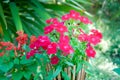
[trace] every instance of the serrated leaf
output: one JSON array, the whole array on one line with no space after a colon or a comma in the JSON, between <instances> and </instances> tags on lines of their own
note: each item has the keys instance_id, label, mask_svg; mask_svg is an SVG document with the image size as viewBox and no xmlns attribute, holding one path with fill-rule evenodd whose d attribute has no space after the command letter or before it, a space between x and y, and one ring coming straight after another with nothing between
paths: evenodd
<instances>
[{"instance_id":1,"label":"serrated leaf","mask_svg":"<svg viewBox=\"0 0 120 80\"><path fill-rule=\"evenodd\" d=\"M13 80L21 80L23 76L23 72L21 71L16 71L18 72L14 72L12 75Z\"/></svg>"},{"instance_id":2,"label":"serrated leaf","mask_svg":"<svg viewBox=\"0 0 120 80\"><path fill-rule=\"evenodd\" d=\"M112 70L117 73L119 76L120 74L120 68L116 68Z\"/></svg>"}]
</instances>

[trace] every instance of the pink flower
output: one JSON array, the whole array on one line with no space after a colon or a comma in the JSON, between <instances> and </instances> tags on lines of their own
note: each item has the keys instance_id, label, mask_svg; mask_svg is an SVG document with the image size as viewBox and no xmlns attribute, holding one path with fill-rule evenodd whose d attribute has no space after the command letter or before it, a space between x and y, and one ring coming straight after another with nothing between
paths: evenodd
<instances>
[{"instance_id":1,"label":"pink flower","mask_svg":"<svg viewBox=\"0 0 120 80\"><path fill-rule=\"evenodd\" d=\"M50 43L51 43L49 37L47 36L39 36L38 38L40 46L43 47L44 47L45 50L45 46L47 48Z\"/></svg>"},{"instance_id":2,"label":"pink flower","mask_svg":"<svg viewBox=\"0 0 120 80\"><path fill-rule=\"evenodd\" d=\"M32 55L33 57L36 52L36 50L32 50L26 54L26 58L29 59Z\"/></svg>"},{"instance_id":3,"label":"pink flower","mask_svg":"<svg viewBox=\"0 0 120 80\"><path fill-rule=\"evenodd\" d=\"M58 22L57 18L51 18L47 20L46 21L47 24Z\"/></svg>"},{"instance_id":4,"label":"pink flower","mask_svg":"<svg viewBox=\"0 0 120 80\"><path fill-rule=\"evenodd\" d=\"M51 64L55 65L58 64L59 60L59 59L57 56L53 56L51 59Z\"/></svg>"},{"instance_id":5,"label":"pink flower","mask_svg":"<svg viewBox=\"0 0 120 80\"><path fill-rule=\"evenodd\" d=\"M66 14L62 16L62 19L63 21L68 20L70 19L70 15L68 14Z\"/></svg>"},{"instance_id":6,"label":"pink flower","mask_svg":"<svg viewBox=\"0 0 120 80\"><path fill-rule=\"evenodd\" d=\"M92 24L92 23L88 18L84 16L80 16L79 19L79 20L85 24Z\"/></svg>"},{"instance_id":7,"label":"pink flower","mask_svg":"<svg viewBox=\"0 0 120 80\"><path fill-rule=\"evenodd\" d=\"M39 41L40 40L36 40L36 41L30 44L29 47L32 49L39 49L41 45Z\"/></svg>"},{"instance_id":8,"label":"pink flower","mask_svg":"<svg viewBox=\"0 0 120 80\"><path fill-rule=\"evenodd\" d=\"M47 50L47 54L51 55L49 54L55 54L57 51L57 43L53 42L52 43L48 45Z\"/></svg>"},{"instance_id":9,"label":"pink flower","mask_svg":"<svg viewBox=\"0 0 120 80\"><path fill-rule=\"evenodd\" d=\"M97 30L93 29L90 31L95 35L99 37L101 40L102 36L102 33Z\"/></svg>"},{"instance_id":10,"label":"pink flower","mask_svg":"<svg viewBox=\"0 0 120 80\"><path fill-rule=\"evenodd\" d=\"M30 48L33 49L39 49L41 46L45 51L50 43L51 43L49 38L47 37L49 36L39 36L37 40L29 45Z\"/></svg>"},{"instance_id":11,"label":"pink flower","mask_svg":"<svg viewBox=\"0 0 120 80\"><path fill-rule=\"evenodd\" d=\"M90 34L89 37L88 41L92 44L96 45L97 44L101 41L99 37L92 34Z\"/></svg>"},{"instance_id":12,"label":"pink flower","mask_svg":"<svg viewBox=\"0 0 120 80\"><path fill-rule=\"evenodd\" d=\"M88 47L87 45L86 51L85 51L88 57L93 57L94 58L96 54L95 50L89 45Z\"/></svg>"},{"instance_id":13,"label":"pink flower","mask_svg":"<svg viewBox=\"0 0 120 80\"><path fill-rule=\"evenodd\" d=\"M78 40L83 41L87 41L88 39L88 35L84 33L85 34L81 34L78 36Z\"/></svg>"},{"instance_id":14,"label":"pink flower","mask_svg":"<svg viewBox=\"0 0 120 80\"><path fill-rule=\"evenodd\" d=\"M60 35L60 37L59 42L62 43L69 43L70 41L69 37L64 35Z\"/></svg>"},{"instance_id":15,"label":"pink flower","mask_svg":"<svg viewBox=\"0 0 120 80\"><path fill-rule=\"evenodd\" d=\"M26 55L26 59L28 59L32 56L31 55L29 51Z\"/></svg>"},{"instance_id":16,"label":"pink flower","mask_svg":"<svg viewBox=\"0 0 120 80\"><path fill-rule=\"evenodd\" d=\"M48 27L47 25L44 29L44 34L48 34L52 32L54 30L54 26L50 25Z\"/></svg>"},{"instance_id":17,"label":"pink flower","mask_svg":"<svg viewBox=\"0 0 120 80\"><path fill-rule=\"evenodd\" d=\"M70 18L77 20L79 18L77 17L81 15L77 12L73 10L71 10L70 13Z\"/></svg>"},{"instance_id":18,"label":"pink flower","mask_svg":"<svg viewBox=\"0 0 120 80\"><path fill-rule=\"evenodd\" d=\"M92 34L90 34L88 40L90 43L95 45L99 43L100 42L102 38L102 34L96 30L91 30Z\"/></svg>"},{"instance_id":19,"label":"pink flower","mask_svg":"<svg viewBox=\"0 0 120 80\"><path fill-rule=\"evenodd\" d=\"M60 24L56 27L56 31L60 33L62 35L66 32L68 31L67 27L62 24Z\"/></svg>"},{"instance_id":20,"label":"pink flower","mask_svg":"<svg viewBox=\"0 0 120 80\"><path fill-rule=\"evenodd\" d=\"M59 45L58 43L59 47L63 52L63 53L70 54L74 52L74 50L70 44L66 43L59 43Z\"/></svg>"}]
</instances>

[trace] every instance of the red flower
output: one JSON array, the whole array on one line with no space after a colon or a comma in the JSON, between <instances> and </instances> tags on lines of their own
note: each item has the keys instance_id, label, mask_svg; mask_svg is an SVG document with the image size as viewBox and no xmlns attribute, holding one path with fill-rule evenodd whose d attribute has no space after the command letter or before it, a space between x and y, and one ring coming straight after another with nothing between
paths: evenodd
<instances>
[{"instance_id":1,"label":"red flower","mask_svg":"<svg viewBox=\"0 0 120 80\"><path fill-rule=\"evenodd\" d=\"M85 34L80 34L78 37L79 40L82 41L87 41L88 39L88 35L84 33Z\"/></svg>"},{"instance_id":2,"label":"red flower","mask_svg":"<svg viewBox=\"0 0 120 80\"><path fill-rule=\"evenodd\" d=\"M47 20L46 21L47 24L58 22L57 18L51 18Z\"/></svg>"},{"instance_id":3,"label":"red flower","mask_svg":"<svg viewBox=\"0 0 120 80\"><path fill-rule=\"evenodd\" d=\"M30 48L33 49L39 49L41 47L46 50L48 46L50 43L50 38L49 40L48 36L39 36L37 40L29 45Z\"/></svg>"},{"instance_id":4,"label":"red flower","mask_svg":"<svg viewBox=\"0 0 120 80\"><path fill-rule=\"evenodd\" d=\"M0 42L0 47L3 48L4 46L6 50L11 50L15 48L13 47L15 47L13 43L9 42Z\"/></svg>"},{"instance_id":5,"label":"red flower","mask_svg":"<svg viewBox=\"0 0 120 80\"><path fill-rule=\"evenodd\" d=\"M97 30L93 29L90 31L95 35L99 37L101 39L102 38L102 34Z\"/></svg>"},{"instance_id":6,"label":"red flower","mask_svg":"<svg viewBox=\"0 0 120 80\"><path fill-rule=\"evenodd\" d=\"M71 10L70 13L70 18L77 20L79 18L77 17L81 15L77 12L73 10Z\"/></svg>"},{"instance_id":7,"label":"red flower","mask_svg":"<svg viewBox=\"0 0 120 80\"><path fill-rule=\"evenodd\" d=\"M28 39L28 38L27 34L25 34L21 31L19 31L17 32L18 36L16 39L18 42L19 43L22 45L26 44L26 43Z\"/></svg>"},{"instance_id":8,"label":"red flower","mask_svg":"<svg viewBox=\"0 0 120 80\"><path fill-rule=\"evenodd\" d=\"M2 46L0 46L0 49L2 49Z\"/></svg>"},{"instance_id":9,"label":"red flower","mask_svg":"<svg viewBox=\"0 0 120 80\"><path fill-rule=\"evenodd\" d=\"M8 45L6 46L6 50L10 50L14 49L15 46L13 46L15 45L10 42L7 42Z\"/></svg>"},{"instance_id":10,"label":"red flower","mask_svg":"<svg viewBox=\"0 0 120 80\"><path fill-rule=\"evenodd\" d=\"M40 40L36 40L36 41L30 44L29 47L32 49L39 49L41 45L39 41Z\"/></svg>"},{"instance_id":11,"label":"red flower","mask_svg":"<svg viewBox=\"0 0 120 80\"><path fill-rule=\"evenodd\" d=\"M69 37L64 35L60 35L59 43L69 43L70 42Z\"/></svg>"},{"instance_id":12,"label":"red flower","mask_svg":"<svg viewBox=\"0 0 120 80\"><path fill-rule=\"evenodd\" d=\"M26 54L26 58L29 59L32 55L33 57L36 52L36 50L32 50Z\"/></svg>"},{"instance_id":13,"label":"red flower","mask_svg":"<svg viewBox=\"0 0 120 80\"><path fill-rule=\"evenodd\" d=\"M42 49L45 49L45 51L50 43L51 43L49 37L47 36L39 36L38 38L40 46L44 48Z\"/></svg>"},{"instance_id":14,"label":"red flower","mask_svg":"<svg viewBox=\"0 0 120 80\"><path fill-rule=\"evenodd\" d=\"M79 20L85 24L92 24L92 23L87 17L83 16L79 16Z\"/></svg>"},{"instance_id":15,"label":"red flower","mask_svg":"<svg viewBox=\"0 0 120 80\"><path fill-rule=\"evenodd\" d=\"M60 24L56 27L56 31L60 33L61 35L65 34L63 33L68 31L67 27L62 24Z\"/></svg>"},{"instance_id":16,"label":"red flower","mask_svg":"<svg viewBox=\"0 0 120 80\"><path fill-rule=\"evenodd\" d=\"M65 20L69 20L70 19L70 15L68 14L66 14L62 16L62 20L64 21Z\"/></svg>"},{"instance_id":17,"label":"red flower","mask_svg":"<svg viewBox=\"0 0 120 80\"><path fill-rule=\"evenodd\" d=\"M102 34L96 30L91 30L92 34L89 35L89 37L88 41L92 44L96 45L97 44L100 42L102 38Z\"/></svg>"},{"instance_id":18,"label":"red flower","mask_svg":"<svg viewBox=\"0 0 120 80\"><path fill-rule=\"evenodd\" d=\"M57 51L57 43L53 42L52 43L48 45L47 50L47 54L51 55L49 54L55 54Z\"/></svg>"},{"instance_id":19,"label":"red flower","mask_svg":"<svg viewBox=\"0 0 120 80\"><path fill-rule=\"evenodd\" d=\"M59 59L57 56L53 56L51 59L51 64L55 65L58 64L59 60Z\"/></svg>"},{"instance_id":20,"label":"red flower","mask_svg":"<svg viewBox=\"0 0 120 80\"><path fill-rule=\"evenodd\" d=\"M4 52L0 52L0 56L3 56L5 53Z\"/></svg>"},{"instance_id":21,"label":"red flower","mask_svg":"<svg viewBox=\"0 0 120 80\"><path fill-rule=\"evenodd\" d=\"M70 44L66 43L59 43L59 48L64 52L62 53L70 54L74 52L74 50Z\"/></svg>"},{"instance_id":22,"label":"red flower","mask_svg":"<svg viewBox=\"0 0 120 80\"><path fill-rule=\"evenodd\" d=\"M89 57L93 57L94 58L96 54L95 50L89 45L88 47L87 45L86 52L87 56Z\"/></svg>"},{"instance_id":23,"label":"red flower","mask_svg":"<svg viewBox=\"0 0 120 80\"><path fill-rule=\"evenodd\" d=\"M46 26L44 29L44 34L48 34L52 32L54 30L54 26L52 25L48 25L50 26Z\"/></svg>"},{"instance_id":24,"label":"red flower","mask_svg":"<svg viewBox=\"0 0 120 80\"><path fill-rule=\"evenodd\" d=\"M30 44L31 44L37 40L36 36L33 36L33 34L30 38Z\"/></svg>"},{"instance_id":25,"label":"red flower","mask_svg":"<svg viewBox=\"0 0 120 80\"><path fill-rule=\"evenodd\" d=\"M8 42L0 42L0 45L3 46L7 46L8 44Z\"/></svg>"}]
</instances>

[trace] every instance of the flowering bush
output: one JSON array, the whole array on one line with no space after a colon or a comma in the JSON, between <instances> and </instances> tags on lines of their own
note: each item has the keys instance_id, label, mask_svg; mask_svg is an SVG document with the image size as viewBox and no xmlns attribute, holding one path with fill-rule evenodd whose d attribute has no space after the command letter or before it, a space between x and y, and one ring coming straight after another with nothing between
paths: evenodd
<instances>
[{"instance_id":1,"label":"flowering bush","mask_svg":"<svg viewBox=\"0 0 120 80\"><path fill-rule=\"evenodd\" d=\"M18 36L16 39L16 41L14 44L10 42L5 42L1 41L0 44L1 53L0 54L1 58L0 59L3 60L3 62L1 61L0 69L2 72L6 74L2 76L6 76L11 75L13 79L17 80L20 79L24 78L28 79L32 78L36 79L38 78L43 79L47 79L51 80L55 77L61 72L63 72L64 74L63 68L70 66L76 65L77 69L76 74L80 69L80 64L81 66L86 63L86 59L89 58L94 58L96 54L94 47L96 45L101 41L102 37L102 35L98 30L94 29L90 30L89 27L92 23L87 17L83 16L82 16L77 12L73 10L72 10L67 14L63 15L59 21L57 18L53 18L46 20L47 25L49 25L44 28L44 35L41 35L37 37L33 35L33 36L30 37L30 41L28 38L28 35L23 32L24 31L19 31L17 32ZM47 70L48 64L50 64L50 66L52 66L51 70ZM16 77L17 74L21 75L20 77ZM4 67L7 65L9 65L9 67ZM3 71L3 67L8 69L4 69ZM9 61L7 62L4 63L4 61ZM11 55L14 53L16 55ZM7 57L8 59L5 58Z\"/></svg>"}]
</instances>

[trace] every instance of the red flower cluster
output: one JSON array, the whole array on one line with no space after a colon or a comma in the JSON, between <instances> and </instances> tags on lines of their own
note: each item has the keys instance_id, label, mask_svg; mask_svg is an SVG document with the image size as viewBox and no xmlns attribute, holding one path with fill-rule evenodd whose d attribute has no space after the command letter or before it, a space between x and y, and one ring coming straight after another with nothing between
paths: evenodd
<instances>
[{"instance_id":1,"label":"red flower cluster","mask_svg":"<svg viewBox=\"0 0 120 80\"><path fill-rule=\"evenodd\" d=\"M22 45L26 44L26 43L28 39L28 35L26 33L25 35L23 31L18 31L16 32L18 35L19 36L15 39L18 41L18 45L17 50L20 50Z\"/></svg>"},{"instance_id":2,"label":"red flower cluster","mask_svg":"<svg viewBox=\"0 0 120 80\"><path fill-rule=\"evenodd\" d=\"M54 30L55 30L62 35L66 32L68 31L67 27L62 23L57 20L58 19L52 20L52 18L50 19L49 20L45 22L49 23L47 22L50 20L51 24L50 25L45 27L44 30L44 34L48 34L52 32ZM53 19L54 19L54 18L53 17ZM53 21L53 22L52 23L52 21Z\"/></svg>"},{"instance_id":3,"label":"red flower cluster","mask_svg":"<svg viewBox=\"0 0 120 80\"><path fill-rule=\"evenodd\" d=\"M59 42L58 45L59 43L59 48L63 51L64 55L67 55L74 52L74 50L70 44L69 43L70 41L68 36L62 35L61 34Z\"/></svg>"},{"instance_id":4,"label":"red flower cluster","mask_svg":"<svg viewBox=\"0 0 120 80\"><path fill-rule=\"evenodd\" d=\"M80 41L88 42L89 45L87 45L86 52L88 57L95 57L96 52L95 51L90 45L91 44L96 45L100 42L102 38L102 34L97 30L93 29L91 30L91 34L88 34L84 33L84 32L81 28L80 30L82 34L79 35L78 38Z\"/></svg>"},{"instance_id":5,"label":"red flower cluster","mask_svg":"<svg viewBox=\"0 0 120 80\"><path fill-rule=\"evenodd\" d=\"M16 53L17 50L23 52L24 50L22 48L23 45L26 44L26 43L28 39L28 38L27 34L24 34L23 31L19 31L17 32L18 36L16 39L17 43L18 41L18 46L16 47L13 43L9 42L0 42L0 49L3 50L2 54L5 52L3 51L10 50L14 50L15 52L16 57L17 55L17 51Z\"/></svg>"},{"instance_id":6,"label":"red flower cluster","mask_svg":"<svg viewBox=\"0 0 120 80\"><path fill-rule=\"evenodd\" d=\"M2 52L0 52L0 56L3 56L4 55L6 50L11 51L9 50L14 50L15 48L14 44L10 42L0 42L0 50L2 50Z\"/></svg>"},{"instance_id":7,"label":"red flower cluster","mask_svg":"<svg viewBox=\"0 0 120 80\"><path fill-rule=\"evenodd\" d=\"M51 42L49 38L47 37L49 36L39 36L36 41L32 42L30 45L31 51L27 53L26 59L27 58L28 59L36 53L40 52L40 48L42 48L44 51L45 49L48 55L55 54L57 53L57 48L58 48L64 52L62 53L66 53L66 55L67 55L74 52L73 48L72 47L69 43L69 37L67 36L61 35L59 42L60 43L55 42Z\"/></svg>"},{"instance_id":8,"label":"red flower cluster","mask_svg":"<svg viewBox=\"0 0 120 80\"><path fill-rule=\"evenodd\" d=\"M65 21L71 19L78 20L84 23L85 24L92 24L92 23L87 17L83 16L82 16L77 12L73 10L71 10L70 13L66 14L62 16L62 20Z\"/></svg>"},{"instance_id":9,"label":"red flower cluster","mask_svg":"<svg viewBox=\"0 0 120 80\"><path fill-rule=\"evenodd\" d=\"M66 20L75 21L77 20L81 22L82 23L87 24L91 24L92 22L86 17L82 16L77 12L73 10L71 10L70 13L66 14L62 16L62 21L60 22L56 19L58 18L53 18L46 20L46 23L49 25L44 28L44 33L45 35L36 37L37 36L31 36L30 39L30 45L29 43L30 51L26 54L26 58L28 59L32 56L33 56L37 53L42 53L44 50L49 57L50 57L50 63L54 65L59 63L59 59L56 54L58 51L59 50L60 50L62 55L65 56L66 56L75 52L76 48L75 50L70 43L72 43L73 37L77 38L76 37L76 34L74 37L71 33L70 35L69 32L73 32L74 34L74 31L69 31L72 30L73 30L74 25L71 26L73 27L67 26L66 25ZM75 29L79 29L78 30L80 29L80 33L77 37L80 42L86 42L87 44L87 48L85 50L87 56L90 57L95 57L96 52L92 46L92 45L96 45L101 41L102 35L98 30L92 29L88 34L83 31L83 30L78 27L78 28L75 25ZM23 31L19 31L17 32L18 36L16 39L17 43L18 41L18 45L17 47L13 44L9 42L0 42L0 49L10 50L14 49L16 54L17 49L18 50L23 50L22 47L23 45L27 43L28 37L28 35L23 33ZM52 33L53 31L57 33L58 34L55 34L58 41L52 41L50 38L52 37L45 36L48 34ZM4 54L4 52L3 51L0 55L0 56Z\"/></svg>"},{"instance_id":10,"label":"red flower cluster","mask_svg":"<svg viewBox=\"0 0 120 80\"><path fill-rule=\"evenodd\" d=\"M0 49L11 50L15 48L14 44L13 44L10 42L0 42Z\"/></svg>"},{"instance_id":11,"label":"red flower cluster","mask_svg":"<svg viewBox=\"0 0 120 80\"><path fill-rule=\"evenodd\" d=\"M25 35L23 31L19 31L17 32L18 36L16 39L18 42L19 43L22 45L26 44L26 43L28 39L28 37L26 33Z\"/></svg>"},{"instance_id":12,"label":"red flower cluster","mask_svg":"<svg viewBox=\"0 0 120 80\"><path fill-rule=\"evenodd\" d=\"M27 53L26 59L27 58L28 59L36 53L39 52L37 53L42 52L38 49L41 47L45 50L47 49L49 44L51 43L49 38L47 37L49 36L39 36L39 37L34 39L36 40L29 45L29 46L31 49L31 51Z\"/></svg>"}]
</instances>

